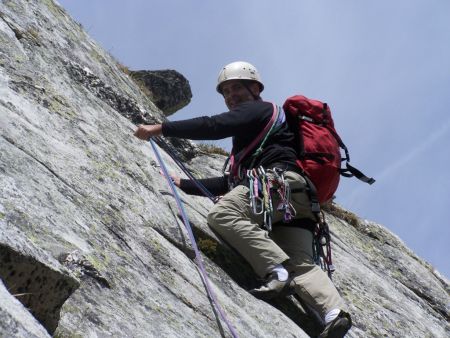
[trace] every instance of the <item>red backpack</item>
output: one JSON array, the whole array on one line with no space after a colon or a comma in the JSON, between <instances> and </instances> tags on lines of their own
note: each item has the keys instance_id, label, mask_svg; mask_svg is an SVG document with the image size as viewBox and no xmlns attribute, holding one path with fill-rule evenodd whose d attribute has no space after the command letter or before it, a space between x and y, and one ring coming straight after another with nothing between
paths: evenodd
<instances>
[{"instance_id":1,"label":"red backpack","mask_svg":"<svg viewBox=\"0 0 450 338\"><path fill-rule=\"evenodd\" d=\"M307 175L314 185L317 197L319 203L324 203L332 198L339 184L340 175L348 177L354 176L367 183L373 184L376 180L367 177L361 172L349 164L350 158L347 148L335 130L333 121L329 107L326 103L316 100L309 99L301 95L296 95L287 99L283 106L290 129L295 133L298 157L297 164ZM345 151L345 159L341 158L340 147ZM346 168L341 170L341 161L346 161Z\"/></svg>"}]
</instances>

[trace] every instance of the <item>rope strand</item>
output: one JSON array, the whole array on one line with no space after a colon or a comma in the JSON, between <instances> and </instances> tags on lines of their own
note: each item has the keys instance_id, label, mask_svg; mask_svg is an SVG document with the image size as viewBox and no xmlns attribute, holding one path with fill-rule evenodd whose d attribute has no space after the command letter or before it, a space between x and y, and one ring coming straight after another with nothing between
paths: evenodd
<instances>
[{"instance_id":1,"label":"rope strand","mask_svg":"<svg viewBox=\"0 0 450 338\"><path fill-rule=\"evenodd\" d=\"M238 336L236 330L228 320L225 314L220 306L214 293L212 289L202 260L201 255L194 237L192 229L186 213L183 206L179 195L165 165L155 144L151 138L149 141L151 145L159 163L165 177L175 198L178 207L195 253L195 260L206 289L208 295L221 318L225 323L230 331L231 335L235 338L239 337Z\"/></svg>"},{"instance_id":2,"label":"rope strand","mask_svg":"<svg viewBox=\"0 0 450 338\"><path fill-rule=\"evenodd\" d=\"M180 160L178 156L174 153L170 146L160 137L156 137L155 139L164 146L167 153L174 161L187 176L192 180L199 190L203 193L205 197L209 198L213 203L217 203L217 197L212 194L199 180L192 175L192 174Z\"/></svg>"}]
</instances>

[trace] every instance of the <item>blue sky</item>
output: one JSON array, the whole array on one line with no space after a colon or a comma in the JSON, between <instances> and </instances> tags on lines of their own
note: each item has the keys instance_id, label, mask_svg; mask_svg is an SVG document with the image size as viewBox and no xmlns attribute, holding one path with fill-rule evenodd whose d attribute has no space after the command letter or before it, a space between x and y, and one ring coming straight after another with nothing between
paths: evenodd
<instances>
[{"instance_id":1,"label":"blue sky","mask_svg":"<svg viewBox=\"0 0 450 338\"><path fill-rule=\"evenodd\" d=\"M450 266L448 262L450 234L450 118L448 114L450 105L450 2L445 0L418 1L414 0L378 1L234 0L223 1L187 0L60 0L59 2L84 29L120 62L133 70L176 69L189 79L193 93L192 103L169 118L175 120L204 115L213 115L226 110L222 98L214 91L218 73L223 65L236 60L247 60L258 68L265 84L264 99L282 104L285 98L298 93L328 102L332 109L337 130L350 150L352 164L378 180L371 187L354 179L343 179L337 194L337 202L362 217L382 224L399 236L414 252L432 264L445 276L450 276ZM230 140L214 142L229 150Z\"/></svg>"}]
</instances>

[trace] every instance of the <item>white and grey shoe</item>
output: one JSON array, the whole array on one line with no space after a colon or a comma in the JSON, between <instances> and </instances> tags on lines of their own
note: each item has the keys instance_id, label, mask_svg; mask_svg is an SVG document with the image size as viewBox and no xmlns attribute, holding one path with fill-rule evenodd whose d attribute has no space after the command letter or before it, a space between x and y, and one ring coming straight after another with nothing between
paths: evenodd
<instances>
[{"instance_id":1,"label":"white and grey shoe","mask_svg":"<svg viewBox=\"0 0 450 338\"><path fill-rule=\"evenodd\" d=\"M352 326L352 322L351 318L349 314L341 310L337 317L325 326L325 328L322 333L317 338L341 338L345 336L345 335Z\"/></svg>"},{"instance_id":2,"label":"white and grey shoe","mask_svg":"<svg viewBox=\"0 0 450 338\"><path fill-rule=\"evenodd\" d=\"M277 273L272 272L268 277L265 283L261 287L250 290L249 292L256 297L260 299L267 300L272 299L278 297L285 297L291 295L295 293L294 286L293 277L289 276L286 281L279 281Z\"/></svg>"}]
</instances>

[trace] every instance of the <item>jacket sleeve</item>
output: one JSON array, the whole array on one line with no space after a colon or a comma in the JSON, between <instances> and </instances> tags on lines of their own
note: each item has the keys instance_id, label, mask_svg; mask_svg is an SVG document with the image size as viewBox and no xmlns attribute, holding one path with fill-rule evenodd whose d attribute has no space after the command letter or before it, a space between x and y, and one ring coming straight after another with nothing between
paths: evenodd
<instances>
[{"instance_id":1,"label":"jacket sleeve","mask_svg":"<svg viewBox=\"0 0 450 338\"><path fill-rule=\"evenodd\" d=\"M215 196L219 196L225 194L228 190L228 184L226 175L225 176L210 178L202 179L198 179L199 183L201 184L209 191ZM192 180L186 179L180 179L180 189L188 194L193 195L203 196L203 193Z\"/></svg>"},{"instance_id":2,"label":"jacket sleeve","mask_svg":"<svg viewBox=\"0 0 450 338\"><path fill-rule=\"evenodd\" d=\"M265 102L248 102L240 105L233 110L213 116L206 116L177 121L166 121L162 123L162 132L163 136L183 138L194 140L216 140L235 136L239 137L252 135L256 135L265 125L272 114L272 105Z\"/></svg>"}]
</instances>

